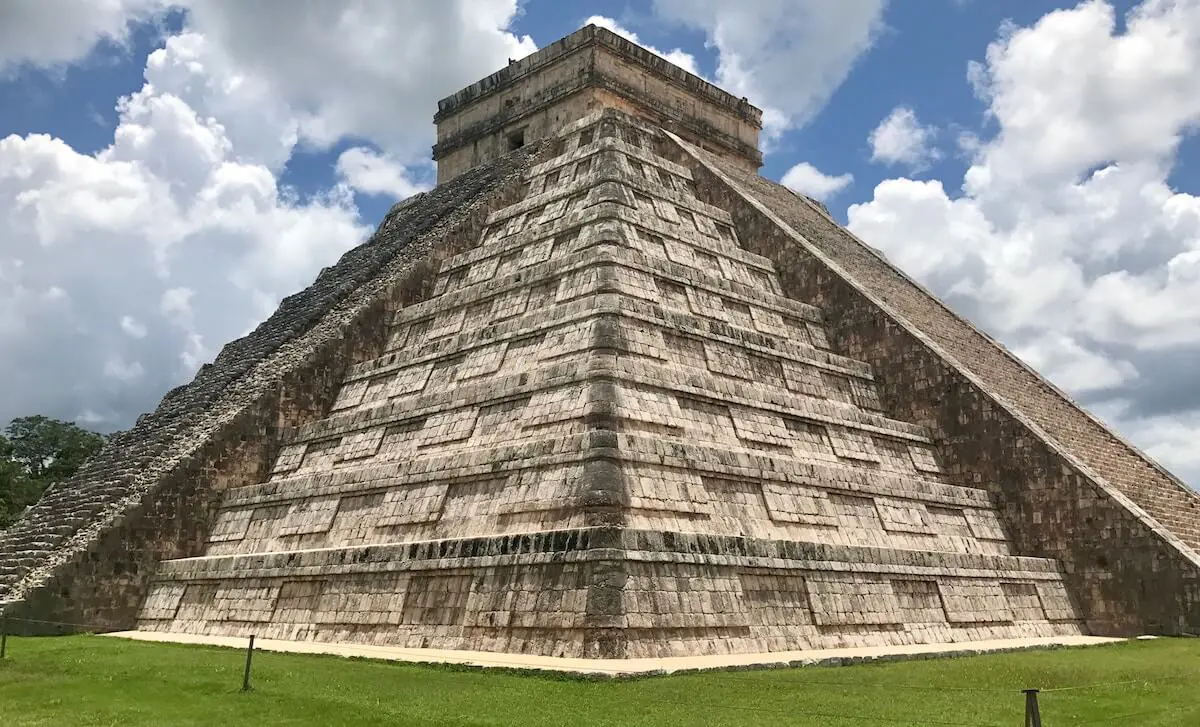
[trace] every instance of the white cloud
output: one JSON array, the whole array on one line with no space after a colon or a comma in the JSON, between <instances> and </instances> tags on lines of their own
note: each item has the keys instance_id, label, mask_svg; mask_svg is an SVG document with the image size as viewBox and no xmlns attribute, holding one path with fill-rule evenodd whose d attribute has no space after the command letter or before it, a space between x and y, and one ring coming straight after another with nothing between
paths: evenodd
<instances>
[{"instance_id":1,"label":"white cloud","mask_svg":"<svg viewBox=\"0 0 1200 727\"><path fill-rule=\"evenodd\" d=\"M46 67L74 62L88 55L98 43L105 41L116 44L124 43L133 24L151 18L165 6L164 0L6 0L0 3L0 76L23 64Z\"/></svg>"},{"instance_id":2,"label":"white cloud","mask_svg":"<svg viewBox=\"0 0 1200 727\"><path fill-rule=\"evenodd\" d=\"M169 288L161 294L159 309L161 314L166 318L177 325L185 327L191 327L194 317L191 301L196 292L186 287Z\"/></svg>"},{"instance_id":3,"label":"white cloud","mask_svg":"<svg viewBox=\"0 0 1200 727\"><path fill-rule=\"evenodd\" d=\"M127 362L119 358L111 358L105 363L103 371L104 375L124 383L129 383L134 381L141 377L145 372L141 363L136 361L132 362Z\"/></svg>"},{"instance_id":4,"label":"white cloud","mask_svg":"<svg viewBox=\"0 0 1200 727\"><path fill-rule=\"evenodd\" d=\"M895 108L869 135L868 140L872 150L872 160L889 164L904 164L916 171L927 167L929 163L939 158L940 152L931 145L936 132L932 127L922 126L911 108L901 106Z\"/></svg>"},{"instance_id":5,"label":"white cloud","mask_svg":"<svg viewBox=\"0 0 1200 727\"><path fill-rule=\"evenodd\" d=\"M1195 129L1200 110L1200 77L1195 73L1200 35L1196 0L1146 0L1128 14L1126 33L1115 35L1116 15L1109 4L1092 0L1072 9L1047 14L1033 29L1005 28L1008 35L988 47L986 63L973 63L969 74L979 96L990 103L990 112L1002 128L1002 143L989 145L979 169L966 177L972 193L982 193L988 186L1017 179L1057 185L1087 169L1117 161L1161 161L1173 154L1184 133Z\"/></svg>"},{"instance_id":6,"label":"white cloud","mask_svg":"<svg viewBox=\"0 0 1200 727\"><path fill-rule=\"evenodd\" d=\"M803 194L818 200L825 200L849 186L853 181L853 175L848 173L835 176L826 175L814 166L806 162L801 162L790 168L783 176L780 183L796 192Z\"/></svg>"},{"instance_id":7,"label":"white cloud","mask_svg":"<svg viewBox=\"0 0 1200 727\"><path fill-rule=\"evenodd\" d=\"M583 25L593 24L607 29L631 41L664 58L670 62L697 76L702 76L699 70L694 56L678 48L668 51L663 51L642 42L637 34L619 25L615 19L597 15L593 15L584 21Z\"/></svg>"},{"instance_id":8,"label":"white cloud","mask_svg":"<svg viewBox=\"0 0 1200 727\"><path fill-rule=\"evenodd\" d=\"M370 195L387 195L397 199L403 199L428 188L426 185L415 184L408 176L408 170L394 159L363 147L353 147L341 153L336 163L336 170L339 177L352 188L362 193Z\"/></svg>"},{"instance_id":9,"label":"white cloud","mask_svg":"<svg viewBox=\"0 0 1200 727\"><path fill-rule=\"evenodd\" d=\"M118 126L107 149L82 155L61 140L40 133L0 139L0 225L7 234L0 256L0 328L6 354L0 357L0 420L36 411L101 427L127 426L231 339L244 334L274 310L281 298L307 286L318 271L365 237L376 221L360 221L353 193L408 195L419 188L406 173L427 157L437 99L532 50L533 43L506 30L517 11L516 0L461 0L439 3L268 1L246 4L191 0L185 27L146 59L145 86L118 103ZM77 60L103 39L120 41L127 27L158 4L109 0L99 3L45 3L71 42L37 52L0 41L0 61L50 64ZM330 145L349 135L359 144L340 157L334 186L304 198L277 181L294 152L305 144ZM0 38L46 37L45 17L23 5L16 12L0 3Z\"/></svg>"},{"instance_id":10,"label":"white cloud","mask_svg":"<svg viewBox=\"0 0 1200 727\"><path fill-rule=\"evenodd\" d=\"M1147 453L1171 467L1178 473L1192 476L1187 480L1194 488L1200 480L1195 477L1195 473L1200 473L1200 447L1196 447L1197 435L1200 430L1200 412L1193 411L1169 416L1152 416L1130 421L1124 425L1127 435L1135 441L1146 443Z\"/></svg>"},{"instance_id":11,"label":"white cloud","mask_svg":"<svg viewBox=\"0 0 1200 727\"><path fill-rule=\"evenodd\" d=\"M203 119L219 122L221 135L236 152L240 161L265 166L274 172L282 168L290 157L299 140L300 124L297 114L272 92L267 79L251 74L240 68L217 47L200 33L185 28L182 32L166 39L164 46L150 53L146 61L145 78L152 88L167 90L185 106L194 110Z\"/></svg>"},{"instance_id":12,"label":"white cloud","mask_svg":"<svg viewBox=\"0 0 1200 727\"><path fill-rule=\"evenodd\" d=\"M147 328L141 323L131 316L126 315L121 317L120 322L120 326L121 330L131 337L137 339L144 338L147 334Z\"/></svg>"},{"instance_id":13,"label":"white cloud","mask_svg":"<svg viewBox=\"0 0 1200 727\"><path fill-rule=\"evenodd\" d=\"M654 0L655 11L663 18L702 30L719 55L716 83L735 95L746 97L764 110L764 140L768 148L786 128L803 125L823 107L835 89L845 80L855 62L872 46L883 25L884 0L757 0L753 2L730 2L726 0Z\"/></svg>"},{"instance_id":14,"label":"white cloud","mask_svg":"<svg viewBox=\"0 0 1200 727\"><path fill-rule=\"evenodd\" d=\"M1006 26L987 50L986 61L971 65L968 76L996 128L994 134L964 133L961 148L973 154L960 194L951 197L940 182L893 179L878 184L871 201L848 208L851 229L1008 343L1010 347L1090 405L1105 410L1116 425L1194 484L1200 484L1200 465L1180 443L1200 441L1200 371L1193 363L1200 355L1200 197L1171 188L1168 180L1182 139L1200 125L1200 4L1191 0L1147 0L1128 14L1124 32L1118 33L1112 7L1097 1L1050 13L1028 29Z\"/></svg>"},{"instance_id":15,"label":"white cloud","mask_svg":"<svg viewBox=\"0 0 1200 727\"><path fill-rule=\"evenodd\" d=\"M242 160L262 155L250 140L270 136L259 131L236 142L216 118L199 114L165 82L160 86L149 83L119 104L119 123L110 146L93 155L80 154L60 140L38 134L0 138L0 224L7 233L0 272L0 325L5 335L5 355L0 358L0 377L7 382L0 400L0 420L37 411L68 418L85 416L96 426L124 426L213 355L215 348L261 319L261 297L277 299L306 285L318 270L367 234L347 193L300 201L279 188L269 168ZM211 74L202 53L191 57L192 76ZM172 63L183 44L169 44L156 57ZM218 76L208 78L213 88L236 87Z\"/></svg>"},{"instance_id":16,"label":"white cloud","mask_svg":"<svg viewBox=\"0 0 1200 727\"><path fill-rule=\"evenodd\" d=\"M1134 366L1126 361L1111 359L1084 347L1067 333L1049 331L1012 352L1062 387L1077 393L1108 389L1127 383L1136 378L1138 374Z\"/></svg>"},{"instance_id":17,"label":"white cloud","mask_svg":"<svg viewBox=\"0 0 1200 727\"><path fill-rule=\"evenodd\" d=\"M222 0L189 0L189 27L203 36L222 65L260 83L260 96L293 111L302 140L324 147L345 136L363 137L405 162L427 157L433 137L432 116L437 100L506 65L508 59L523 57L537 48L528 36L518 37L507 29L518 11L517 0L445 0L438 2L393 2L389 0L349 0L333 3L322 0L258 0L254 2L226 2Z\"/></svg>"}]
</instances>

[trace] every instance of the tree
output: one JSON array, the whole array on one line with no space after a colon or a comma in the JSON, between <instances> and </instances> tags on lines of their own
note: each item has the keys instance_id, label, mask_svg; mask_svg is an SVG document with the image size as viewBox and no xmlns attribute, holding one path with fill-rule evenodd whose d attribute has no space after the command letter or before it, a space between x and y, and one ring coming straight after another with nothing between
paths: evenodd
<instances>
[{"instance_id":1,"label":"tree","mask_svg":"<svg viewBox=\"0 0 1200 727\"><path fill-rule=\"evenodd\" d=\"M5 429L11 450L10 459L20 465L28 476L32 479L56 482L70 476L90 457L102 447L105 441L104 436L84 429L74 424L38 415L14 419Z\"/></svg>"},{"instance_id":2,"label":"tree","mask_svg":"<svg viewBox=\"0 0 1200 727\"><path fill-rule=\"evenodd\" d=\"M0 527L6 526L18 517L25 507L35 502L49 485L67 478L74 474L84 462L101 448L106 440L104 436L84 429L72 423L37 415L14 419L0 436Z\"/></svg>"},{"instance_id":3,"label":"tree","mask_svg":"<svg viewBox=\"0 0 1200 727\"><path fill-rule=\"evenodd\" d=\"M11 460L11 445L4 436L0 434L0 528L7 526L11 519L11 514L16 507L15 501L18 497L18 491L24 490L24 475L19 466Z\"/></svg>"},{"instance_id":4,"label":"tree","mask_svg":"<svg viewBox=\"0 0 1200 727\"><path fill-rule=\"evenodd\" d=\"M4 435L0 434L0 528L5 527L18 516L30 499L36 500L41 490L29 480L21 466L12 459L12 445Z\"/></svg>"}]
</instances>

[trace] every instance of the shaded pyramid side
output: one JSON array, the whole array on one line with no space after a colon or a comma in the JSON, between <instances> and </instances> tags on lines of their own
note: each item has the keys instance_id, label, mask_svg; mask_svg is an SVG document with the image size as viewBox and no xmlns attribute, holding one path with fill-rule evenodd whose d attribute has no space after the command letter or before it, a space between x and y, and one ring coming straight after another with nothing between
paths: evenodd
<instances>
[{"instance_id":1,"label":"shaded pyramid side","mask_svg":"<svg viewBox=\"0 0 1200 727\"><path fill-rule=\"evenodd\" d=\"M229 491L203 557L165 563L142 613L142 628L581 656L656 656L1076 633L1080 630L1054 561L1015 557L985 492L953 483L942 471L925 429L881 415L870 367L829 351L819 310L782 296L770 261L741 249L729 213L696 200L689 169L659 157L650 143L657 133L609 111L564 130L555 158L530 169L528 197L492 215L478 247L442 262L433 298L399 310L389 325L387 351L349 371L330 416L295 430L266 482Z\"/></svg>"},{"instance_id":2,"label":"shaded pyramid side","mask_svg":"<svg viewBox=\"0 0 1200 727\"><path fill-rule=\"evenodd\" d=\"M824 311L830 338L838 350L863 361L882 374L879 399L886 413L926 425L949 472L957 479L985 488L995 504L1016 553L1059 560L1079 613L1094 634L1200 633L1200 497L1147 456L1121 439L1063 393L831 219L819 205L761 177L745 173L674 137L663 152L692 171L700 198L730 211L746 247L769 258L778 269L785 294L816 303Z\"/></svg>"}]
</instances>

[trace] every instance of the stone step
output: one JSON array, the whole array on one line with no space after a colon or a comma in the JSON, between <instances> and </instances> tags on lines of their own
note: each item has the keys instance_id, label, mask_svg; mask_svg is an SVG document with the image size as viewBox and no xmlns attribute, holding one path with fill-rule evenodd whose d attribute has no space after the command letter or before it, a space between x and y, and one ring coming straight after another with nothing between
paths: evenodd
<instances>
[{"instance_id":1,"label":"stone step","mask_svg":"<svg viewBox=\"0 0 1200 727\"><path fill-rule=\"evenodd\" d=\"M551 562L622 558L633 553L640 560L754 565L760 567L779 567L860 570L868 567L903 573L972 572L984 573L1005 571L1030 577L1059 578L1058 562L1050 559L1008 555L973 554L825 544L816 542L765 540L725 536L626 529L589 528L485 537L384 544L353 547L195 557L162 561L157 574L159 580L206 580L236 577L274 577L405 570L425 560L445 569L451 561L493 561L506 556Z\"/></svg>"},{"instance_id":2,"label":"stone step","mask_svg":"<svg viewBox=\"0 0 1200 727\"><path fill-rule=\"evenodd\" d=\"M779 629L780 638L886 639L899 626L905 638L978 639L994 633L1080 627L1053 560L955 554L718 537L655 531L583 529L489 538L173 560L161 564L140 617L139 627L196 633L227 633L252 621L261 634L300 633L345 641L458 637L564 639L586 628L629 628L628 637L661 639L700 632L717 641L751 638L756 627ZM461 643L441 640L439 648L465 648ZM505 651L518 645L495 642L491 648ZM609 584L602 599L594 596L599 584Z\"/></svg>"}]
</instances>

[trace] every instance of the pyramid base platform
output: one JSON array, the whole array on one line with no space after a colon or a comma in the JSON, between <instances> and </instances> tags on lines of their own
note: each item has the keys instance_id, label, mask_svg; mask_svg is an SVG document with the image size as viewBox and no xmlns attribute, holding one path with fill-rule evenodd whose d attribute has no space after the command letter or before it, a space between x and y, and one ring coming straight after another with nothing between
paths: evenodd
<instances>
[{"instance_id":1,"label":"pyramid base platform","mask_svg":"<svg viewBox=\"0 0 1200 727\"><path fill-rule=\"evenodd\" d=\"M406 649L442 649L588 659L634 659L964 642L1083 635L1087 630L1075 616L1053 561L1010 556L944 553L599 528L528 535L246 555L211 556L163 562L137 624L138 631L349 644Z\"/></svg>"},{"instance_id":2,"label":"pyramid base platform","mask_svg":"<svg viewBox=\"0 0 1200 727\"><path fill-rule=\"evenodd\" d=\"M266 651L314 654L431 664L454 664L466 667L550 672L603 677L631 677L706 670L845 665L868 662L896 661L1041 649L1094 646L1119 642L1124 639L1075 635L991 640L984 641L805 650L762 653L653 658L613 659L569 658L493 652L393 647L306 641L255 639L255 648ZM126 631L111 633L107 636L143 641L245 648L248 642L244 638L160 632Z\"/></svg>"}]
</instances>

